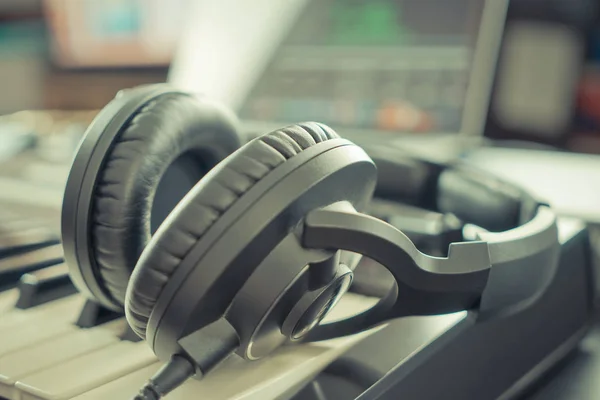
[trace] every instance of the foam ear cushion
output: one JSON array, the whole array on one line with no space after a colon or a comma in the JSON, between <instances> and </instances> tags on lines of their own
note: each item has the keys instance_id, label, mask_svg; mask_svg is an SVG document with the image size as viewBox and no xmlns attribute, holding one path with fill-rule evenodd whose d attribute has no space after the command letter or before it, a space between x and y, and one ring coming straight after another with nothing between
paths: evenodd
<instances>
[{"instance_id":1,"label":"foam ear cushion","mask_svg":"<svg viewBox=\"0 0 600 400\"><path fill-rule=\"evenodd\" d=\"M215 107L196 98L178 93L167 93L157 97L142 108L116 138L98 176L94 196L92 223L90 227L92 255L95 261L96 274L101 284L116 303L123 307L129 277L151 236L151 213L157 187L168 167L183 154L191 154L199 168L209 168L239 147L239 138L235 130L223 123L219 124L220 113Z\"/></svg>"},{"instance_id":2,"label":"foam ear cushion","mask_svg":"<svg viewBox=\"0 0 600 400\"><path fill-rule=\"evenodd\" d=\"M315 123L306 123L301 125L291 126L265 135L255 139L230 156L208 174L191 190L163 223L142 255L132 275L126 298L126 316L129 324L136 334L145 339L149 317L161 293L168 281L187 254L220 217L259 181L287 160L318 143L339 137L334 131L323 125Z\"/></svg>"},{"instance_id":3,"label":"foam ear cushion","mask_svg":"<svg viewBox=\"0 0 600 400\"><path fill-rule=\"evenodd\" d=\"M519 225L522 203L522 191L516 187L480 171L462 168L451 168L442 172L438 180L437 195L437 207L440 212L447 212L455 215L463 221L480 226L491 231L502 231L514 228Z\"/></svg>"}]
</instances>

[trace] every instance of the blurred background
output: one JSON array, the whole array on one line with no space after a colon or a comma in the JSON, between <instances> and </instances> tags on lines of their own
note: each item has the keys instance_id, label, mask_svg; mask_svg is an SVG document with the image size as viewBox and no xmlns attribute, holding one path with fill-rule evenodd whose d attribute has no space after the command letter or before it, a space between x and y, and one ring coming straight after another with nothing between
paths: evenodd
<instances>
[{"instance_id":1,"label":"blurred background","mask_svg":"<svg viewBox=\"0 0 600 400\"><path fill-rule=\"evenodd\" d=\"M421 147L434 148L434 156L456 146L455 136L493 145L581 154L600 154L600 24L597 0L526 0L498 1L493 11L485 0L291 0L287 2L255 1L251 6L242 1L136 0L2 0L0 8L0 171L0 197L23 202L60 206L64 181L79 138L92 118L119 90L137 85L168 81L175 85L220 99L237 112L250 135L264 133L266 122L276 125L314 119L328 124L362 145L397 143L396 138L425 140ZM526 161L534 157L536 166L549 162L540 155L520 157L517 164L532 169ZM569 170L576 161L562 161L562 175L570 177L579 173ZM553 184L547 183L539 189L542 196L555 196L547 190ZM492 168L504 170L508 159L502 154L502 168L494 164ZM449 142L429 140L440 136L451 137ZM459 143L458 154L464 154L464 143ZM571 200L558 199L562 206Z\"/></svg>"},{"instance_id":2,"label":"blurred background","mask_svg":"<svg viewBox=\"0 0 600 400\"><path fill-rule=\"evenodd\" d=\"M242 118L256 120L289 120L316 119L333 125L418 133L459 130L471 71L472 59L482 18L483 0L428 0L378 1L326 0L322 1L295 1L303 9L286 31L273 29L280 46L261 77L255 77L244 100L235 107ZM88 0L3 0L0 6L0 114L6 116L22 110L56 110L56 118L75 116L77 111L92 111L83 120L105 105L120 89L141 84L166 81L177 50L186 40L190 10L195 8L189 0L109 0L100 2ZM485 129L486 136L498 139L530 140L577 152L600 153L598 79L598 59L600 55L600 26L597 22L595 2L587 0L557 1L516 0L510 2L506 18L507 24L529 19L536 22L536 29L518 29L504 32L501 65L501 83L494 86L495 97ZM541 62L535 71L513 62L531 53ZM219 23L236 30L236 14Z\"/></svg>"}]
</instances>

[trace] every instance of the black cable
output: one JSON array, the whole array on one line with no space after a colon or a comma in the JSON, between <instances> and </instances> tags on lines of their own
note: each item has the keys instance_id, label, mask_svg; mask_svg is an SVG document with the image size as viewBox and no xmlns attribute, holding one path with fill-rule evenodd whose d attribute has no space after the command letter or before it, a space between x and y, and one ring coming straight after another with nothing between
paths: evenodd
<instances>
[{"instance_id":1,"label":"black cable","mask_svg":"<svg viewBox=\"0 0 600 400\"><path fill-rule=\"evenodd\" d=\"M141 389L139 394L134 397L134 400L158 400L160 399L160 395L154 391L152 387L150 387L148 383L146 386L145 386Z\"/></svg>"},{"instance_id":2,"label":"black cable","mask_svg":"<svg viewBox=\"0 0 600 400\"><path fill-rule=\"evenodd\" d=\"M193 363L183 356L176 355L153 376L132 400L158 400L163 396L167 394L182 384L189 378L195 375L196 370Z\"/></svg>"}]
</instances>

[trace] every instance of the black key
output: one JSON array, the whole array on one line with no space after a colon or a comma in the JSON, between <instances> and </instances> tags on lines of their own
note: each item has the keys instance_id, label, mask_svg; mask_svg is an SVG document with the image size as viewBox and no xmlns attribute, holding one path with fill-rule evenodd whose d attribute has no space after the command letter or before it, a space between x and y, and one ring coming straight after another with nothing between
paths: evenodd
<instances>
[{"instance_id":1,"label":"black key","mask_svg":"<svg viewBox=\"0 0 600 400\"><path fill-rule=\"evenodd\" d=\"M29 272L37 270L54 265L58 264L63 262L63 252L61 243L50 246L41 248L31 251L10 256L0 260L0 291L5 290L9 288L14 287L21 277L23 275Z\"/></svg>"},{"instance_id":2,"label":"black key","mask_svg":"<svg viewBox=\"0 0 600 400\"><path fill-rule=\"evenodd\" d=\"M33 307L74 294L76 290L70 279L67 266L64 262L50 267L28 273L22 276L18 284L19 293L19 297L16 304L16 308L25 309Z\"/></svg>"},{"instance_id":3,"label":"black key","mask_svg":"<svg viewBox=\"0 0 600 400\"><path fill-rule=\"evenodd\" d=\"M91 300L87 300L82 309L78 317L76 325L82 328L91 328L106 323L123 316L123 315L112 310L110 310L99 304Z\"/></svg>"}]
</instances>

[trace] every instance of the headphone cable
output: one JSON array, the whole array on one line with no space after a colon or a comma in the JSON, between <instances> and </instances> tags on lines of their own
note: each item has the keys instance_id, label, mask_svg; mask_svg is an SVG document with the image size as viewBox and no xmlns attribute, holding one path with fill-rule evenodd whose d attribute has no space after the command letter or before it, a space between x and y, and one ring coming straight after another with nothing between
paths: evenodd
<instances>
[{"instance_id":1,"label":"headphone cable","mask_svg":"<svg viewBox=\"0 0 600 400\"><path fill-rule=\"evenodd\" d=\"M201 378L220 363L234 353L241 343L236 331L225 318L221 318L216 321L180 339L177 344L182 348L182 353L176 354L150 379L133 400L158 400L185 382L188 378L198 375L196 379Z\"/></svg>"},{"instance_id":2,"label":"headphone cable","mask_svg":"<svg viewBox=\"0 0 600 400\"><path fill-rule=\"evenodd\" d=\"M196 371L195 365L185 357L180 355L174 355L169 362L162 367L140 390L133 400L158 400L163 396L175 389L183 383L189 378L195 375Z\"/></svg>"}]
</instances>

